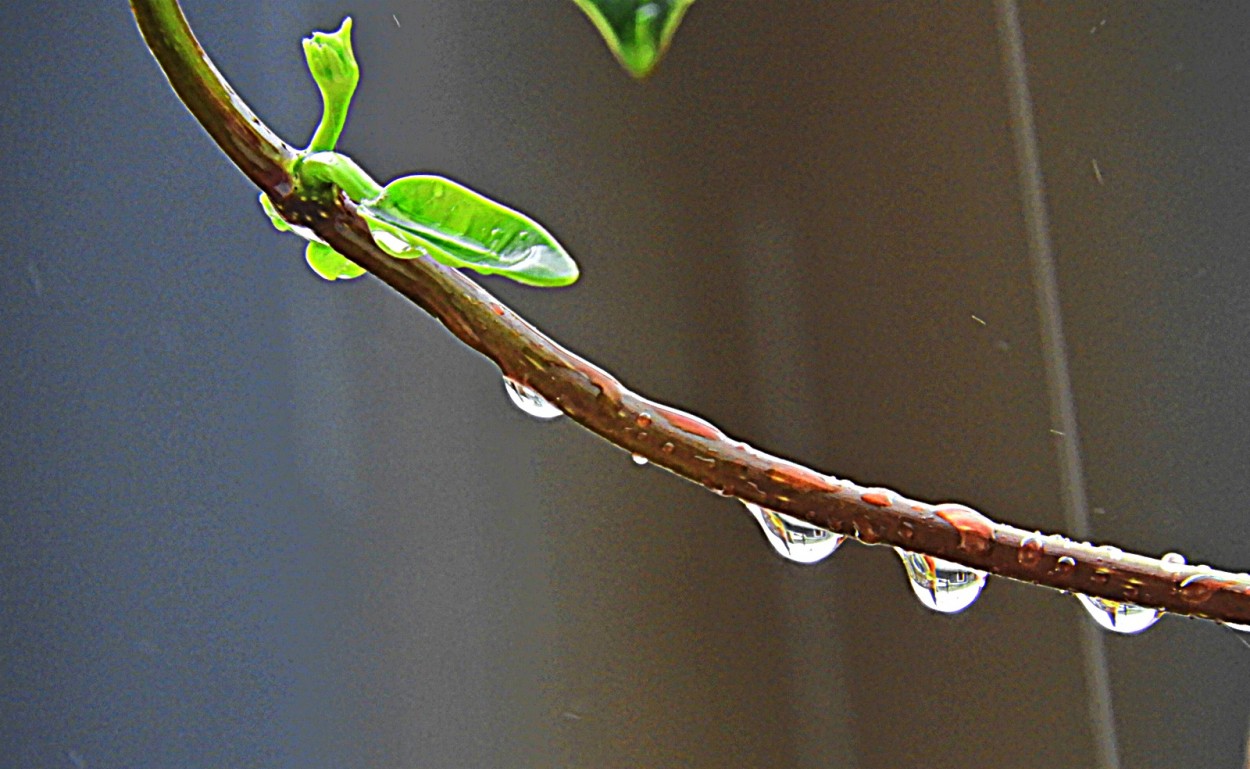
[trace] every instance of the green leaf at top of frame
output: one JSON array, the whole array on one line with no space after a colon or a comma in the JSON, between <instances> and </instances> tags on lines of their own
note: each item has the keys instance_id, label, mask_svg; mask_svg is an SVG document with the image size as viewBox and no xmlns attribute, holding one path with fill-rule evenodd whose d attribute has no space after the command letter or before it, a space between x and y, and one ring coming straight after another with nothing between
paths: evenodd
<instances>
[{"instance_id":1,"label":"green leaf at top of frame","mask_svg":"<svg viewBox=\"0 0 1250 769\"><path fill-rule=\"evenodd\" d=\"M651 73L666 50L686 11L695 0L574 0L594 24L611 50L623 66L636 78L645 78Z\"/></svg>"},{"instance_id":2,"label":"green leaf at top of frame","mask_svg":"<svg viewBox=\"0 0 1250 769\"><path fill-rule=\"evenodd\" d=\"M572 258L541 225L523 214L506 207L446 178L428 175L400 177L388 183L379 197L363 201L358 211L375 226L375 238L389 253L402 258L428 254L437 261L456 267L467 267L484 274L497 274L525 284L540 286L565 286L577 280L579 270ZM406 249L386 235L398 237L413 248ZM379 239L378 230L386 234Z\"/></svg>"}]
</instances>

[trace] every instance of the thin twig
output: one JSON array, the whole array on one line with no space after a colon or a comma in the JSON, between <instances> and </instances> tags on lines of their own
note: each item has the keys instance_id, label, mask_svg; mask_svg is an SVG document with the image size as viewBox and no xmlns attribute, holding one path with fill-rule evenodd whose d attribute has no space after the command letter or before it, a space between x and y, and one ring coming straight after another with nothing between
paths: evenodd
<instances>
[{"instance_id":1,"label":"thin twig","mask_svg":"<svg viewBox=\"0 0 1250 769\"><path fill-rule=\"evenodd\" d=\"M455 336L496 363L504 375L537 391L576 422L626 451L725 496L751 502L869 544L896 546L1017 580L1187 615L1250 624L1250 576L1164 561L996 523L963 505L936 505L911 500L887 489L867 489L767 454L732 439L702 419L643 398L598 367L562 348L463 274L427 259L395 260L377 247L350 200L335 190L299 188L291 173L292 150L267 128L230 89L192 35L176 0L131 0L140 30L178 95L223 150L291 222L310 227L335 250L360 265L436 318Z\"/></svg>"}]
</instances>

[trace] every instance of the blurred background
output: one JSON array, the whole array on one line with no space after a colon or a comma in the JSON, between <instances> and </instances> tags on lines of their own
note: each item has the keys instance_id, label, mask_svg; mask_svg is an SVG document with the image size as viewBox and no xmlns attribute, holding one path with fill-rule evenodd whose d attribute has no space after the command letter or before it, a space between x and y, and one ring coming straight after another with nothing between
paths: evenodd
<instances>
[{"instance_id":1,"label":"blurred background","mask_svg":"<svg viewBox=\"0 0 1250 769\"><path fill-rule=\"evenodd\" d=\"M497 370L374 279L328 285L304 267L301 242L271 230L250 187L182 108L140 40L125 3L11 0L0 9L4 89L0 403L0 766L9 767L1096 767L1243 767L1250 706L1250 638L1212 624L1167 617L1142 636L1086 636L1088 617L1072 597L999 580L963 615L934 615L915 601L893 552L848 543L824 563L803 568L776 557L743 507L630 458L571 423L532 421L506 402ZM584 278L571 290L541 291L485 280L527 318L644 394L705 415L735 437L842 477L934 501L960 500L1023 528L1062 530L1061 484L1049 398L1000 33L993 5L704 0L693 7L653 79L633 83L569 1L186 2L192 27L246 100L294 145L306 143L320 110L298 40L353 13L363 80L342 147L381 180L418 170L446 174L532 214L580 260ZM1250 411L1250 44L1250 6L1026 1L1020 10L1095 540L1239 571L1250 567ZM1105 686L1089 674L1089 654L1107 659Z\"/></svg>"}]
</instances>

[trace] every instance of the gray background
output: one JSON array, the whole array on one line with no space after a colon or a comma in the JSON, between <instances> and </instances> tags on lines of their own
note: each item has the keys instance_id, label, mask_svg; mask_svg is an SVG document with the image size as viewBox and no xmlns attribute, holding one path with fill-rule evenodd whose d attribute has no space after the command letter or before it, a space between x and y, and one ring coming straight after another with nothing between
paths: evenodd
<instances>
[{"instance_id":1,"label":"gray background","mask_svg":"<svg viewBox=\"0 0 1250 769\"><path fill-rule=\"evenodd\" d=\"M931 615L912 598L893 553L847 544L825 564L804 568L777 559L741 507L629 458L571 424L530 421L506 403L495 368L374 280L327 285L303 267L300 243L271 231L249 187L175 100L140 41L125 4L14 0L0 6L3 152L0 547L0 766L127 767L1097 766L1099 724L1090 720L1076 600L999 581L964 615ZM630 82L568 0L359 2L188 2L192 26L240 91L292 144L306 141L319 108L297 41L353 12L364 79L342 147L382 179L417 170L445 173L522 208L550 226L582 263L577 287L546 293L488 281L529 319L644 393L706 415L737 437L836 474L932 500L963 500L1022 527L1062 529L1058 478L999 39L993 6L730 0L697 3L652 82ZM1250 12L1243 5L1024 3L1022 15L1097 540L1241 570L1250 565L1248 398L1250 394ZM1105 638L1120 759L1123 767L1242 766L1248 710L1250 651L1237 633L1168 617L1144 636Z\"/></svg>"}]
</instances>

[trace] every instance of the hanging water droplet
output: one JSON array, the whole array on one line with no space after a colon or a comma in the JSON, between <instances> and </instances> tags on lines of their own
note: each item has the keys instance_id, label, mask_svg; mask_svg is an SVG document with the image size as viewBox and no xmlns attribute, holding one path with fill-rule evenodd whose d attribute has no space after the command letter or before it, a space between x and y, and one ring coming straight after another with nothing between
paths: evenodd
<instances>
[{"instance_id":1,"label":"hanging water droplet","mask_svg":"<svg viewBox=\"0 0 1250 769\"><path fill-rule=\"evenodd\" d=\"M1144 607L1131 603L1118 602L1098 597L1077 594L1076 597L1097 623L1106 630L1123 634L1139 633L1147 629L1157 622L1162 613L1161 611Z\"/></svg>"},{"instance_id":2,"label":"hanging water droplet","mask_svg":"<svg viewBox=\"0 0 1250 769\"><path fill-rule=\"evenodd\" d=\"M930 556L895 548L905 567L911 588L922 603L930 609L944 613L956 613L965 609L977 599L986 583L987 573Z\"/></svg>"},{"instance_id":3,"label":"hanging water droplet","mask_svg":"<svg viewBox=\"0 0 1250 769\"><path fill-rule=\"evenodd\" d=\"M757 520L770 544L783 557L794 562L809 564L823 560L832 554L843 541L844 537L783 514L744 501L743 503Z\"/></svg>"},{"instance_id":4,"label":"hanging water droplet","mask_svg":"<svg viewBox=\"0 0 1250 769\"><path fill-rule=\"evenodd\" d=\"M552 419L562 416L563 412L534 390L508 377L504 377L503 381L505 389L511 401L523 412L533 417L541 419Z\"/></svg>"},{"instance_id":5,"label":"hanging water droplet","mask_svg":"<svg viewBox=\"0 0 1250 769\"><path fill-rule=\"evenodd\" d=\"M648 464L648 459L640 454L635 453L630 456L632 460L636 465L643 466Z\"/></svg>"}]
</instances>

